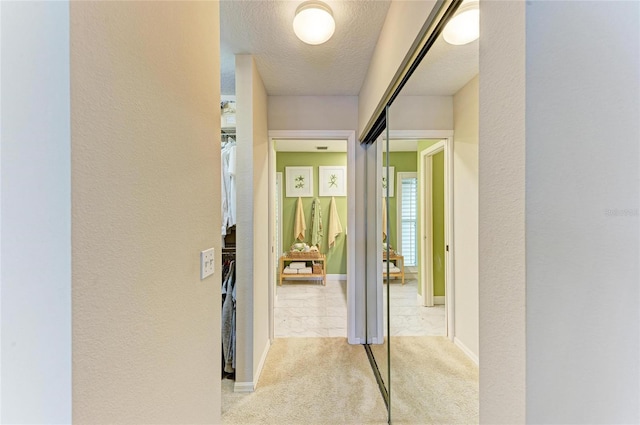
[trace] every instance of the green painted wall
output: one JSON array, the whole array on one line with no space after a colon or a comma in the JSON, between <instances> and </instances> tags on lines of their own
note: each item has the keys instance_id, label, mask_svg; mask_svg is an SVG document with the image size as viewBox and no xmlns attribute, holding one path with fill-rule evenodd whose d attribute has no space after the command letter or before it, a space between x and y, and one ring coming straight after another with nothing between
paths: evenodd
<instances>
[{"instance_id":1,"label":"green painted wall","mask_svg":"<svg viewBox=\"0 0 640 425\"><path fill-rule=\"evenodd\" d=\"M445 219L444 206L444 152L440 152L433 156L432 170L433 186L433 259L434 293L435 296L445 296L445 227L444 223Z\"/></svg>"},{"instance_id":2,"label":"green painted wall","mask_svg":"<svg viewBox=\"0 0 640 425\"><path fill-rule=\"evenodd\" d=\"M434 283L434 296L445 296L445 268L444 221L444 153L442 152L435 155L433 159L432 174L434 194L433 192L434 220L433 226L434 232L434 259L433 263ZM418 217L424 216L422 211L424 184L420 178L422 167L420 153L440 140L425 140L418 142L417 169L418 167ZM419 282L422 278L421 273L421 264L422 258L421 247L419 243L418 248L418 266ZM422 220L418 221L418 234L420 235L422 227ZM421 287L419 286L418 291L421 295Z\"/></svg>"},{"instance_id":3,"label":"green painted wall","mask_svg":"<svg viewBox=\"0 0 640 425\"><path fill-rule=\"evenodd\" d=\"M283 172L282 203L282 246L279 255L288 250L294 242L293 227L297 198L286 198L286 177L285 166L313 166L314 196L318 197L319 190L318 179L319 166L347 165L347 153L314 153L292 152L278 152L276 158L276 166L277 172ZM347 230L347 197L335 197L339 218L344 232L336 240L335 246L328 251L328 228L329 208L331 197L320 197L321 204L324 235L321 251L327 255L327 274L347 274L347 255L345 230ZM307 228L305 242L310 243L311 233L311 208L314 198L302 198ZM267 213L265 205L265 214Z\"/></svg>"},{"instance_id":4,"label":"green painted wall","mask_svg":"<svg viewBox=\"0 0 640 425\"><path fill-rule=\"evenodd\" d=\"M390 166L395 167L394 186L394 196L389 198L389 207L387 219L389 223L390 229L389 241L394 249L399 249L397 242L397 186L398 182L397 177L397 172L417 172L417 152L389 152L390 162ZM383 153L383 165L386 166L386 153Z\"/></svg>"}]
</instances>

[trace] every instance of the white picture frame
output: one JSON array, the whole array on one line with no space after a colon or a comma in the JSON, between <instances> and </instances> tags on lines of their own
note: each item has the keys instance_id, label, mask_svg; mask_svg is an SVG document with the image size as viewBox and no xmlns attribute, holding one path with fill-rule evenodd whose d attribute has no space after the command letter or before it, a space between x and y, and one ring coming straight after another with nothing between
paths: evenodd
<instances>
[{"instance_id":1,"label":"white picture frame","mask_svg":"<svg viewBox=\"0 0 640 425\"><path fill-rule=\"evenodd\" d=\"M395 179L395 166L389 166L389 197L394 197ZM383 167L382 170L381 184L382 190L382 196L386 198L386 167Z\"/></svg>"},{"instance_id":2,"label":"white picture frame","mask_svg":"<svg viewBox=\"0 0 640 425\"><path fill-rule=\"evenodd\" d=\"M313 173L313 166L308 166L306 167L285 167L286 181L286 197L313 197L314 190Z\"/></svg>"},{"instance_id":3,"label":"white picture frame","mask_svg":"<svg viewBox=\"0 0 640 425\"><path fill-rule=\"evenodd\" d=\"M324 197L335 196L340 197L347 196L347 166L319 166L319 196Z\"/></svg>"}]
</instances>

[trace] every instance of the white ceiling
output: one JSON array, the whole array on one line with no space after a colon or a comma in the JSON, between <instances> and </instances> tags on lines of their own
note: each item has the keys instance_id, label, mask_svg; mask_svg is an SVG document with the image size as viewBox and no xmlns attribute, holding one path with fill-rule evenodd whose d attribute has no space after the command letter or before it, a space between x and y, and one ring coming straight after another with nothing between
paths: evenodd
<instances>
[{"instance_id":1,"label":"white ceiling","mask_svg":"<svg viewBox=\"0 0 640 425\"><path fill-rule=\"evenodd\" d=\"M299 41L293 32L292 23L296 8L303 0L228 0L220 2L221 16L221 64L222 94L235 94L235 54L253 54L269 95L358 95L389 6L390 0L324 0L332 8L336 22L336 33L327 43L317 46L311 46ZM478 41L462 46L451 46L439 38L400 95L453 95L478 73Z\"/></svg>"},{"instance_id":2,"label":"white ceiling","mask_svg":"<svg viewBox=\"0 0 640 425\"><path fill-rule=\"evenodd\" d=\"M332 38L324 44L316 46L306 45L295 36L292 24L296 9L302 1L281 1L273 0L251 1L234 0L220 2L221 27L222 94L235 94L234 54L253 54L269 95L358 95L390 3L390 0L323 0L332 8L337 27Z\"/></svg>"}]
</instances>

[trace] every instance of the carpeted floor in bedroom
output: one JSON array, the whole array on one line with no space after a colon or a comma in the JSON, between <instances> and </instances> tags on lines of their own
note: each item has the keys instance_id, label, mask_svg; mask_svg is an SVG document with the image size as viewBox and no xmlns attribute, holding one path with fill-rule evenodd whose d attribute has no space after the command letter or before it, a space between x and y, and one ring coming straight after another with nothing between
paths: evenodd
<instances>
[{"instance_id":1,"label":"carpeted floor in bedroom","mask_svg":"<svg viewBox=\"0 0 640 425\"><path fill-rule=\"evenodd\" d=\"M258 424L272 425L295 424L387 424L387 412L364 349L361 345L349 345L345 338L277 338L271 348L255 392L251 393L233 393L233 380L223 380L222 395L222 419L224 425ZM392 337L392 420L394 424L463 424L478 423L478 368L456 347L444 337ZM373 346L377 361L387 361L383 346Z\"/></svg>"}]
</instances>

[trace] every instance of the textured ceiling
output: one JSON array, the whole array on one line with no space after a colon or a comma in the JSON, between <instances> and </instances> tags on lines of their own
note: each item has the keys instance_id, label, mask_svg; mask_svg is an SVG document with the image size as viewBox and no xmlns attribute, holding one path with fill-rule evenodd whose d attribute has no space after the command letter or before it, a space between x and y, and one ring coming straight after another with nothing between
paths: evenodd
<instances>
[{"instance_id":1,"label":"textured ceiling","mask_svg":"<svg viewBox=\"0 0 640 425\"><path fill-rule=\"evenodd\" d=\"M478 40L462 46L452 46L439 37L402 90L401 95L453 95L479 72L479 44Z\"/></svg>"},{"instance_id":2,"label":"textured ceiling","mask_svg":"<svg viewBox=\"0 0 640 425\"><path fill-rule=\"evenodd\" d=\"M221 32L222 94L235 94L235 69L234 54L253 54L269 95L358 95L389 6L390 0L353 0L347 1L323 0L332 8L337 27L332 38L324 44L316 46L306 45L295 36L292 25L295 10L302 1L277 1L271 0L253 1L234 0L220 2Z\"/></svg>"},{"instance_id":3,"label":"textured ceiling","mask_svg":"<svg viewBox=\"0 0 640 425\"><path fill-rule=\"evenodd\" d=\"M222 95L235 95L235 54L253 54L269 95L358 95L367 71L371 57L390 4L390 0L324 0L332 8L336 22L336 33L327 43L317 46L310 46L297 39L293 31L292 22L297 6L303 1L259 0L228 0L220 2L221 16L221 65ZM479 67L478 40L464 46L451 46L439 38L403 90L400 95L453 95L478 73Z\"/></svg>"}]
</instances>

